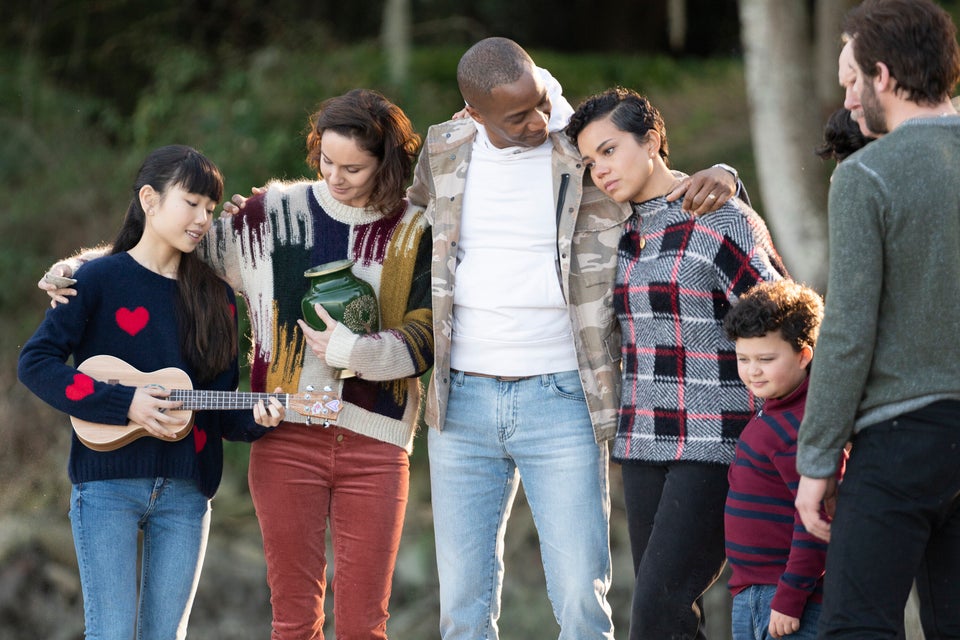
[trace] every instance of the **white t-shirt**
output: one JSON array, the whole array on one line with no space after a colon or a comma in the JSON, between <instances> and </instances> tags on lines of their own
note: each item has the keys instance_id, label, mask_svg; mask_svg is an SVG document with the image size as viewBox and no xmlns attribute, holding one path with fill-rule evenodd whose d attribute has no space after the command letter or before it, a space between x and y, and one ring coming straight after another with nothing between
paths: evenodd
<instances>
[{"instance_id":1,"label":"white t-shirt","mask_svg":"<svg viewBox=\"0 0 960 640\"><path fill-rule=\"evenodd\" d=\"M578 369L568 309L559 283L556 244L557 236L551 164L553 143L549 140L535 148L514 147L499 149L491 144L483 127L477 124L478 136L474 143L465 189L455 289L451 363L453 369L495 375L533 375Z\"/></svg>"}]
</instances>

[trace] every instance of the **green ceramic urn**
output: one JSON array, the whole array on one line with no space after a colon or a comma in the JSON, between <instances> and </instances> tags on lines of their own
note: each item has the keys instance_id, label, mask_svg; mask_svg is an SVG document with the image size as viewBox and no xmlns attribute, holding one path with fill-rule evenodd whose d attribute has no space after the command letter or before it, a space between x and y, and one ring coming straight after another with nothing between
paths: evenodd
<instances>
[{"instance_id":1,"label":"green ceramic urn","mask_svg":"<svg viewBox=\"0 0 960 640\"><path fill-rule=\"evenodd\" d=\"M322 331L327 328L317 315L313 305L319 302L332 317L357 334L365 334L379 331L379 310L374 290L370 284L356 277L350 270L355 261L347 259L318 265L304 272L304 276L310 279L311 285L302 299L301 308L304 319L312 328Z\"/></svg>"}]
</instances>

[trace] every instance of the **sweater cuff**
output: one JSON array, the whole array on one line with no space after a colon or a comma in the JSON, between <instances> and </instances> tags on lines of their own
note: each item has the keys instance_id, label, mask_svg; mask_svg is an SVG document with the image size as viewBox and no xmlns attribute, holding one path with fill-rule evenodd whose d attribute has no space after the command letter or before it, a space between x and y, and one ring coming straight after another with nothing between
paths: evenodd
<instances>
[{"instance_id":1,"label":"sweater cuff","mask_svg":"<svg viewBox=\"0 0 960 640\"><path fill-rule=\"evenodd\" d=\"M350 369L350 357L355 345L361 336L355 334L342 323L338 323L334 329L327 347L326 356L326 363L330 366L339 369Z\"/></svg>"},{"instance_id":2,"label":"sweater cuff","mask_svg":"<svg viewBox=\"0 0 960 640\"><path fill-rule=\"evenodd\" d=\"M824 449L809 445L800 444L797 451L796 467L799 474L810 478L830 478L836 476L839 462L842 457L842 450Z\"/></svg>"},{"instance_id":3,"label":"sweater cuff","mask_svg":"<svg viewBox=\"0 0 960 640\"><path fill-rule=\"evenodd\" d=\"M807 602L811 594L809 592L792 587L781 581L778 585L774 596L771 601L771 609L788 616L799 619L802 617Z\"/></svg>"},{"instance_id":4,"label":"sweater cuff","mask_svg":"<svg viewBox=\"0 0 960 640\"><path fill-rule=\"evenodd\" d=\"M111 385L111 389L107 393L103 403L103 408L106 417L105 424L126 425L129 421L128 415L130 411L131 404L137 388L133 386L118 384L116 385Z\"/></svg>"}]
</instances>

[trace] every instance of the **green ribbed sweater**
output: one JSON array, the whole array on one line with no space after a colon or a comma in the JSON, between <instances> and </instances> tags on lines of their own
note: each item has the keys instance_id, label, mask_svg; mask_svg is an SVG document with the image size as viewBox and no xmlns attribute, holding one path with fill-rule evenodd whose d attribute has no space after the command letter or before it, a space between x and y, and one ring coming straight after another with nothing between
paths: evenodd
<instances>
[{"instance_id":1,"label":"green ribbed sweater","mask_svg":"<svg viewBox=\"0 0 960 640\"><path fill-rule=\"evenodd\" d=\"M824 319L812 371L806 411L799 434L797 468L803 476L822 478L833 475L841 449L854 432L942 399L960 399L960 115L910 120L843 161L833 175L829 199L830 269Z\"/></svg>"}]
</instances>

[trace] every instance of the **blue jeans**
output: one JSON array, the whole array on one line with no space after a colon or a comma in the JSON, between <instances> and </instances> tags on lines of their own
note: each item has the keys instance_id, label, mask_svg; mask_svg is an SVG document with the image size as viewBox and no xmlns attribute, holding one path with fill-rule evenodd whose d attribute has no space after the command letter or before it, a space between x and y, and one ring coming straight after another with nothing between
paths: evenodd
<instances>
[{"instance_id":1,"label":"blue jeans","mask_svg":"<svg viewBox=\"0 0 960 640\"><path fill-rule=\"evenodd\" d=\"M548 595L561 630L559 638L571 640L613 639L613 628L607 596L612 578L609 539L610 508L607 447L596 443L577 371L531 377L511 383L453 372L446 421L441 432L431 428L428 438L432 499L440 589L440 631L445 640L497 639L501 603L504 533L521 479L539 536Z\"/></svg>"},{"instance_id":2,"label":"blue jeans","mask_svg":"<svg viewBox=\"0 0 960 640\"><path fill-rule=\"evenodd\" d=\"M734 596L731 616L732 622L732 640L773 640L768 631L771 613L771 604L776 591L776 585L753 585ZM821 607L821 603L808 601L800 619L800 627L797 632L783 637L792 640L815 640Z\"/></svg>"},{"instance_id":3,"label":"blue jeans","mask_svg":"<svg viewBox=\"0 0 960 640\"><path fill-rule=\"evenodd\" d=\"M827 553L821 635L822 639L851 638L872 640L897 637L903 625L903 613L914 578L919 592L921 621L926 638L960 638L960 401L942 401L863 429L855 437L839 494Z\"/></svg>"},{"instance_id":4,"label":"blue jeans","mask_svg":"<svg viewBox=\"0 0 960 640\"><path fill-rule=\"evenodd\" d=\"M82 587L87 640L129 640L135 636L139 640L167 640L184 638L206 546L210 519L210 503L191 479L133 478L90 482L74 485L71 495L70 516ZM139 583L137 578L138 534L143 531L142 562Z\"/></svg>"}]
</instances>

